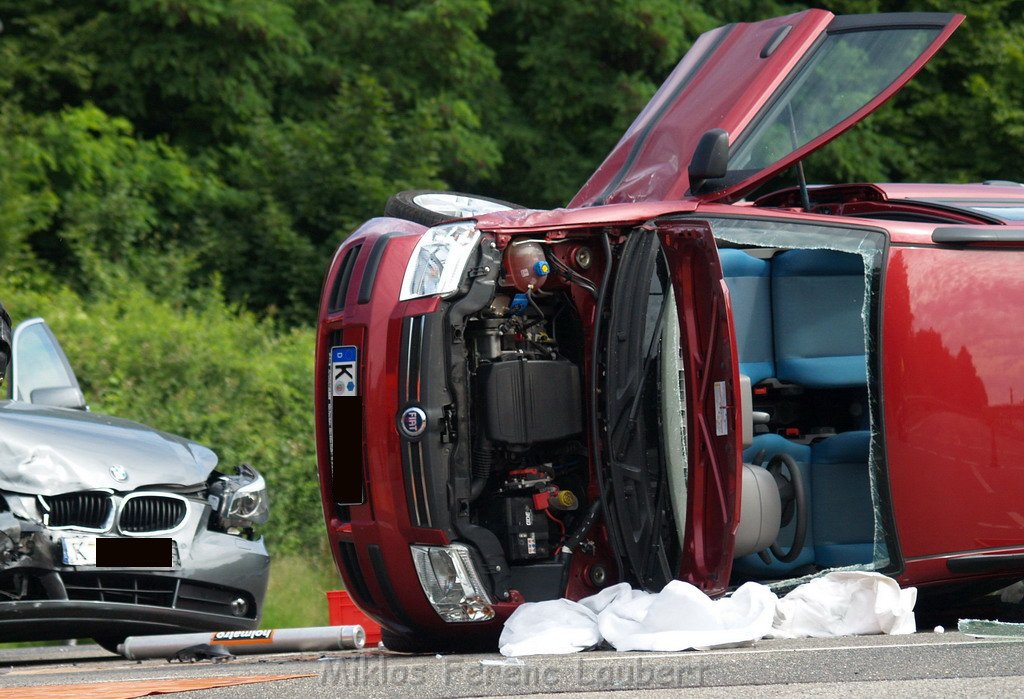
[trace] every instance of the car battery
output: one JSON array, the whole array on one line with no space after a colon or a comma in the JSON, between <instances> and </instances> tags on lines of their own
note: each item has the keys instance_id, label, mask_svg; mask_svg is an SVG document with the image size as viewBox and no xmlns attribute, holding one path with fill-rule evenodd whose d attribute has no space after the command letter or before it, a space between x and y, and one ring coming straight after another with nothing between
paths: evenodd
<instances>
[{"instance_id":1,"label":"car battery","mask_svg":"<svg viewBox=\"0 0 1024 699\"><path fill-rule=\"evenodd\" d=\"M525 495L501 498L501 521L493 521L493 529L503 541L505 552L510 562L527 561L550 558L551 554L550 533L550 524L543 510L534 510L533 498Z\"/></svg>"}]
</instances>

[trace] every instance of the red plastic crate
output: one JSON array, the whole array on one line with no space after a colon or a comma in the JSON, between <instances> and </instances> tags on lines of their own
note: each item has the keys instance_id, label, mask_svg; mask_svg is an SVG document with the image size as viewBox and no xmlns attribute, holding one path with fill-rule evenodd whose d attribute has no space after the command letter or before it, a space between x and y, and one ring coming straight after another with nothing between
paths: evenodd
<instances>
[{"instance_id":1,"label":"red plastic crate","mask_svg":"<svg viewBox=\"0 0 1024 699\"><path fill-rule=\"evenodd\" d=\"M345 590L326 591L328 603L329 619L330 625L362 625L366 635L366 643L368 647L376 646L381 639L381 627L357 607Z\"/></svg>"}]
</instances>

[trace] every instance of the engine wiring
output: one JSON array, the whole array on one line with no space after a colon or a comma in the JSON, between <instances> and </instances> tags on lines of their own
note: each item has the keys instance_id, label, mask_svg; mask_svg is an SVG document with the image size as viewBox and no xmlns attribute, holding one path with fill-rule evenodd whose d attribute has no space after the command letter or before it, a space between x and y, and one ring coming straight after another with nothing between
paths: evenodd
<instances>
[{"instance_id":1,"label":"engine wiring","mask_svg":"<svg viewBox=\"0 0 1024 699\"><path fill-rule=\"evenodd\" d=\"M547 508L543 511L549 519L557 525L560 531L560 539L558 547L554 549L554 555L556 558L561 551L565 543L566 537L566 528L564 523L553 515L551 513Z\"/></svg>"},{"instance_id":2,"label":"engine wiring","mask_svg":"<svg viewBox=\"0 0 1024 699\"><path fill-rule=\"evenodd\" d=\"M597 290L593 283L587 278L572 269L556 256L551 254L549 261L561 274L587 291L596 298L597 294Z\"/></svg>"}]
</instances>

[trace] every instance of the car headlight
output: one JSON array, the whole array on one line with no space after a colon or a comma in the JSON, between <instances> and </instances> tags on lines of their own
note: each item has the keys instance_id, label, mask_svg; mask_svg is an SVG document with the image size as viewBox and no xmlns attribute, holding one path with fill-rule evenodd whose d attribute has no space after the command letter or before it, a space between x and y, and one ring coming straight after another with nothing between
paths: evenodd
<instances>
[{"instance_id":1,"label":"car headlight","mask_svg":"<svg viewBox=\"0 0 1024 699\"><path fill-rule=\"evenodd\" d=\"M454 622L486 621L495 617L491 601L480 579L468 548L460 543L444 547L411 545L414 564L422 587L433 608L445 621Z\"/></svg>"},{"instance_id":2,"label":"car headlight","mask_svg":"<svg viewBox=\"0 0 1024 699\"><path fill-rule=\"evenodd\" d=\"M238 467L238 475L222 477L211 490L211 502L217 510L222 525L226 527L241 527L246 528L265 523L269 517L269 500L264 479L256 470L247 464L243 464Z\"/></svg>"},{"instance_id":3,"label":"car headlight","mask_svg":"<svg viewBox=\"0 0 1024 699\"><path fill-rule=\"evenodd\" d=\"M463 272L480 238L480 234L473 221L462 221L429 228L422 236L414 249L406 270L399 299L404 300L433 295L449 295L458 289Z\"/></svg>"}]
</instances>

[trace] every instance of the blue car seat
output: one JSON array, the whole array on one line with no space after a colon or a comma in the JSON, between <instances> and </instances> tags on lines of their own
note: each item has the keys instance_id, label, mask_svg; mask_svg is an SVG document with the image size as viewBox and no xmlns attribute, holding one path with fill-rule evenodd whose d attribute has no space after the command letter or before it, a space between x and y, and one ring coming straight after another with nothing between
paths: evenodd
<instances>
[{"instance_id":1,"label":"blue car seat","mask_svg":"<svg viewBox=\"0 0 1024 699\"><path fill-rule=\"evenodd\" d=\"M776 255L771 262L771 286L776 378L813 388L866 385L865 331L862 315L865 293L864 260L857 254L826 250L790 250Z\"/></svg>"},{"instance_id":2,"label":"blue car seat","mask_svg":"<svg viewBox=\"0 0 1024 699\"><path fill-rule=\"evenodd\" d=\"M873 558L874 518L869 475L870 431L853 431L839 434L812 445L810 459L814 475L811 491L814 504L812 515L814 556L818 565L825 567L844 566L871 562Z\"/></svg>"},{"instance_id":3,"label":"blue car seat","mask_svg":"<svg viewBox=\"0 0 1024 699\"><path fill-rule=\"evenodd\" d=\"M719 253L724 275L730 294L740 365L740 372L749 376L752 386L775 375L774 347L772 335L771 282L770 265L768 261L754 257L739 249L720 249Z\"/></svg>"}]
</instances>

